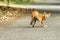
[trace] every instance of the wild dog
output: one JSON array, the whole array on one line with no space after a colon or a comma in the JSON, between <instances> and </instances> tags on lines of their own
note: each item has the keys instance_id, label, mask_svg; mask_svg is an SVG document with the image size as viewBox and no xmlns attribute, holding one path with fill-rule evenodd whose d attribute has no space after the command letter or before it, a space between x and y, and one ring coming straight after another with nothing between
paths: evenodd
<instances>
[{"instance_id":1,"label":"wild dog","mask_svg":"<svg viewBox=\"0 0 60 40\"><path fill-rule=\"evenodd\" d=\"M30 25L32 25L33 28L36 22L36 20L38 20L40 24L40 26L44 28L46 26L48 26L44 24L44 20L45 20L52 14L50 13L47 14L46 12L42 13L40 13L37 11L33 11L32 14L32 19Z\"/></svg>"}]
</instances>

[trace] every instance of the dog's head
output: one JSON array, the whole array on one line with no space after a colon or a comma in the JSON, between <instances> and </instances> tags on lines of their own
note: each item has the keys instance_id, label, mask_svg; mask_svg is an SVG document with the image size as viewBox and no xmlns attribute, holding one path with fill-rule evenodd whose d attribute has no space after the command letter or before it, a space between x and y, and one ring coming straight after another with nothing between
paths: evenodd
<instances>
[{"instance_id":1,"label":"dog's head","mask_svg":"<svg viewBox=\"0 0 60 40\"><path fill-rule=\"evenodd\" d=\"M51 14L52 13L47 13L45 11L43 15L45 19L49 18Z\"/></svg>"}]
</instances>

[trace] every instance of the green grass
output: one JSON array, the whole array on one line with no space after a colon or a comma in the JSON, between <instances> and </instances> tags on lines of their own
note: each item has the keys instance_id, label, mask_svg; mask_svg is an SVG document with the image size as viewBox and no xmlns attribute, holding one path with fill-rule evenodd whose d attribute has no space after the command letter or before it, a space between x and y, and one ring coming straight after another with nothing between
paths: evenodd
<instances>
[{"instance_id":1,"label":"green grass","mask_svg":"<svg viewBox=\"0 0 60 40\"><path fill-rule=\"evenodd\" d=\"M9 3L14 4L30 4L36 2L33 0L9 0ZM6 0L2 1L1 2L8 4L8 1Z\"/></svg>"},{"instance_id":2,"label":"green grass","mask_svg":"<svg viewBox=\"0 0 60 40\"><path fill-rule=\"evenodd\" d=\"M12 3L17 4L29 4L33 2L32 0L12 0Z\"/></svg>"}]
</instances>

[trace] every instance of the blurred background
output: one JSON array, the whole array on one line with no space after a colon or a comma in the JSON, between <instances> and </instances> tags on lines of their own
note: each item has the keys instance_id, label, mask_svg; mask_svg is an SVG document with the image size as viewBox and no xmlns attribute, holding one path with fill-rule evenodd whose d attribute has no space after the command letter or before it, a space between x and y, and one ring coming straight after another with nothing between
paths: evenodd
<instances>
[{"instance_id":1,"label":"blurred background","mask_svg":"<svg viewBox=\"0 0 60 40\"><path fill-rule=\"evenodd\" d=\"M10 3L19 4L23 4L34 3L60 3L60 0L0 0L0 2Z\"/></svg>"}]
</instances>

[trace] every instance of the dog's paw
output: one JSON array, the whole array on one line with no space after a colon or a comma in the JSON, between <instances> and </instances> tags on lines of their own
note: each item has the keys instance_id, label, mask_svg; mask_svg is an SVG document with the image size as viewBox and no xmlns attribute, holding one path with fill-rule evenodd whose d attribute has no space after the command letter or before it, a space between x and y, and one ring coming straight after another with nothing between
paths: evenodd
<instances>
[{"instance_id":1,"label":"dog's paw","mask_svg":"<svg viewBox=\"0 0 60 40\"><path fill-rule=\"evenodd\" d=\"M45 28L48 27L46 26L48 25L44 25L40 27Z\"/></svg>"},{"instance_id":2,"label":"dog's paw","mask_svg":"<svg viewBox=\"0 0 60 40\"><path fill-rule=\"evenodd\" d=\"M46 25L43 27L46 28L48 26Z\"/></svg>"}]
</instances>

